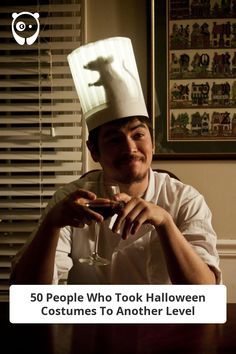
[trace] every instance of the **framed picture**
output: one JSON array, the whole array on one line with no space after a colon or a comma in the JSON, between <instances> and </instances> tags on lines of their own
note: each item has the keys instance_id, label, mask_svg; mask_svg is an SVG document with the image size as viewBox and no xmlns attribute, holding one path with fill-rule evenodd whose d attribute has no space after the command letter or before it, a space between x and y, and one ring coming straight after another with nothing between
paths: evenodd
<instances>
[{"instance_id":1,"label":"framed picture","mask_svg":"<svg viewBox=\"0 0 236 354\"><path fill-rule=\"evenodd\" d=\"M149 49L151 53L151 66L150 74L151 78L150 103L154 132L155 151L154 159L236 159L236 6L235 2L224 1L166 0L150 0L149 17Z\"/></svg>"}]
</instances>

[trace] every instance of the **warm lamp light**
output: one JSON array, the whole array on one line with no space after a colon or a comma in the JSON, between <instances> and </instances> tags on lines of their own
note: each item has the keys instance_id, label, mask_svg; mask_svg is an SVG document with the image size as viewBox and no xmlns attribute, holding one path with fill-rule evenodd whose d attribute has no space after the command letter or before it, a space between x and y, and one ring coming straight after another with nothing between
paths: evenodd
<instances>
[{"instance_id":1,"label":"warm lamp light","mask_svg":"<svg viewBox=\"0 0 236 354\"><path fill-rule=\"evenodd\" d=\"M129 38L119 37L114 37L88 44L75 49L72 53L68 55L68 60L74 82L80 101L82 109L89 131L104 123L117 119L132 116L144 116L148 117L147 111L143 95L131 41Z\"/></svg>"}]
</instances>

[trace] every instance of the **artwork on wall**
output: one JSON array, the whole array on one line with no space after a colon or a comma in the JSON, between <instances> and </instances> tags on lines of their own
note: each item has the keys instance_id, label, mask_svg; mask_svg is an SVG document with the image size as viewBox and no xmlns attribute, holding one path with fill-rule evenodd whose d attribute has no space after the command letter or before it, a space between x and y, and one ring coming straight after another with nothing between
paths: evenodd
<instances>
[{"instance_id":1,"label":"artwork on wall","mask_svg":"<svg viewBox=\"0 0 236 354\"><path fill-rule=\"evenodd\" d=\"M228 159L236 157L236 1L228 0L180 0L152 0L150 11L151 25L152 79L152 112L155 135L155 159Z\"/></svg>"}]
</instances>

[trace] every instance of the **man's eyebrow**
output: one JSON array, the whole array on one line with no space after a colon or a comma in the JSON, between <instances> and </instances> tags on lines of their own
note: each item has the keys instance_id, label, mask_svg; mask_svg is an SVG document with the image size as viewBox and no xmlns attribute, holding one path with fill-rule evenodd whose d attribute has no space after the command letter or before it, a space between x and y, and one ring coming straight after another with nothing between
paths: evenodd
<instances>
[{"instance_id":1,"label":"man's eyebrow","mask_svg":"<svg viewBox=\"0 0 236 354\"><path fill-rule=\"evenodd\" d=\"M119 130L114 128L110 128L104 131L106 132L103 132L103 135L106 136L113 135L119 133Z\"/></svg>"},{"instance_id":2,"label":"man's eyebrow","mask_svg":"<svg viewBox=\"0 0 236 354\"><path fill-rule=\"evenodd\" d=\"M146 128L147 129L148 128L146 124L142 123L140 123L130 128L129 130L133 131L134 130L140 128Z\"/></svg>"},{"instance_id":3,"label":"man's eyebrow","mask_svg":"<svg viewBox=\"0 0 236 354\"><path fill-rule=\"evenodd\" d=\"M105 136L109 135L118 134L119 134L120 130L120 128L111 127L107 129L104 133ZM133 131L139 128L143 128L147 129L147 125L143 123L138 123L138 124L132 127L132 126L128 128L131 131Z\"/></svg>"}]
</instances>

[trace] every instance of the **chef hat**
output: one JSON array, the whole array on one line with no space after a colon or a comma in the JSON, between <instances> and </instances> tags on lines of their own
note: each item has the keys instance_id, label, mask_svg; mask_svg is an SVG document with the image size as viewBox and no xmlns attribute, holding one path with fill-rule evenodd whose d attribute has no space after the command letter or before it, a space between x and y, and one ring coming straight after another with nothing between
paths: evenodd
<instances>
[{"instance_id":1,"label":"chef hat","mask_svg":"<svg viewBox=\"0 0 236 354\"><path fill-rule=\"evenodd\" d=\"M105 123L118 119L133 116L143 116L148 117L147 111L143 95L136 63L131 41L129 38L121 37L113 37L84 45L76 49L68 55L68 60L74 82L80 101L84 117L86 121L89 131Z\"/></svg>"}]
</instances>

